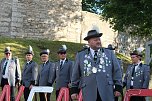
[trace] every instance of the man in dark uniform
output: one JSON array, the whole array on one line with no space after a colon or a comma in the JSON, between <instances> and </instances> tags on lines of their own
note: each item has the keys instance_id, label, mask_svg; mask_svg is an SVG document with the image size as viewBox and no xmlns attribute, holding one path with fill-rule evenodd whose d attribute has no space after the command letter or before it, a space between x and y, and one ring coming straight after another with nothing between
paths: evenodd
<instances>
[{"instance_id":1,"label":"man in dark uniform","mask_svg":"<svg viewBox=\"0 0 152 101\"><path fill-rule=\"evenodd\" d=\"M73 68L72 70L73 62L71 60L67 59L67 49L66 45L62 45L61 49L60 47L59 49L57 53L58 53L59 61L56 62L55 65L56 70L54 74L54 78L53 82L55 79L56 85L56 98L58 97L60 90L62 87L66 87L69 88L71 81L70 83L72 72Z\"/></svg>"},{"instance_id":2,"label":"man in dark uniform","mask_svg":"<svg viewBox=\"0 0 152 101\"><path fill-rule=\"evenodd\" d=\"M29 46L29 48L25 54L26 54L26 62L23 67L22 76L22 85L25 86L24 93L24 97L25 101L27 101L30 91L33 85L37 84L36 83L38 72L38 64L32 60L34 55L34 54L33 50L31 46Z\"/></svg>"},{"instance_id":3,"label":"man in dark uniform","mask_svg":"<svg viewBox=\"0 0 152 101\"><path fill-rule=\"evenodd\" d=\"M148 65L144 64L140 61L141 57L141 55L136 51L135 51L131 53L130 54L132 62L133 63L129 65L126 72L123 83L123 87L126 87L126 90L131 89L147 89L149 85L150 75L150 67ZM133 96L130 101L145 101L145 98L143 97Z\"/></svg>"},{"instance_id":4,"label":"man in dark uniform","mask_svg":"<svg viewBox=\"0 0 152 101\"><path fill-rule=\"evenodd\" d=\"M52 82L52 77L54 76L52 76L54 72L54 67L55 69L54 63L50 62L49 59L49 55L50 51L47 49L48 50L44 50L40 53L42 64L40 66L39 73L38 71L37 85L40 86L52 86L53 80ZM49 93L39 93L40 97L40 101L50 101L50 98L51 94Z\"/></svg>"},{"instance_id":5,"label":"man in dark uniform","mask_svg":"<svg viewBox=\"0 0 152 101\"><path fill-rule=\"evenodd\" d=\"M71 94L72 99L77 99L78 89L78 88L82 89L83 101L114 101L114 96L120 96L120 93L122 89L122 78L120 66L113 52L108 49L102 48L101 46L101 42L100 38L102 35L102 33L100 33L95 30L90 30L88 33L87 37L84 38L84 40L88 41L89 47L89 48L83 51L77 53L75 63L73 69L71 83L72 96ZM115 85L117 91L113 92L113 85Z\"/></svg>"},{"instance_id":6,"label":"man in dark uniform","mask_svg":"<svg viewBox=\"0 0 152 101\"><path fill-rule=\"evenodd\" d=\"M15 101L15 86L18 86L21 80L21 73L20 66L18 58L12 58L12 53L10 47L6 47L4 51L5 56L6 57L2 59L0 63L0 81L2 89L4 89L2 88L6 85L10 85L11 87L11 101Z\"/></svg>"}]
</instances>

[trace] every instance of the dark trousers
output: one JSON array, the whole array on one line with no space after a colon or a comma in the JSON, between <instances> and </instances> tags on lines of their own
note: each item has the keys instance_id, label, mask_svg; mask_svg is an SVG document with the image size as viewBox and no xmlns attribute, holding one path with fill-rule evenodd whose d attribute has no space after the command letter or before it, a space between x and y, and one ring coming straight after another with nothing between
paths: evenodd
<instances>
[{"instance_id":1,"label":"dark trousers","mask_svg":"<svg viewBox=\"0 0 152 101\"><path fill-rule=\"evenodd\" d=\"M39 93L40 101L50 101L51 99L50 100L51 93Z\"/></svg>"},{"instance_id":2,"label":"dark trousers","mask_svg":"<svg viewBox=\"0 0 152 101\"><path fill-rule=\"evenodd\" d=\"M56 98L57 100L60 90L56 90Z\"/></svg>"},{"instance_id":3,"label":"dark trousers","mask_svg":"<svg viewBox=\"0 0 152 101\"><path fill-rule=\"evenodd\" d=\"M98 90L97 91L97 97L96 101L102 101Z\"/></svg>"},{"instance_id":4,"label":"dark trousers","mask_svg":"<svg viewBox=\"0 0 152 101\"><path fill-rule=\"evenodd\" d=\"M27 87L25 87L24 90L24 100L27 101L30 91L31 90Z\"/></svg>"},{"instance_id":5,"label":"dark trousers","mask_svg":"<svg viewBox=\"0 0 152 101\"><path fill-rule=\"evenodd\" d=\"M114 97L115 100L113 101L118 101L118 97Z\"/></svg>"},{"instance_id":6,"label":"dark trousers","mask_svg":"<svg viewBox=\"0 0 152 101\"><path fill-rule=\"evenodd\" d=\"M15 87L14 86L11 86L11 88L10 88L10 98L11 98L11 101L15 101ZM2 78L2 80L1 80L1 87L2 87L2 91L5 85L8 85L8 79ZM5 98L4 99L5 99ZM5 101L5 100L4 100Z\"/></svg>"},{"instance_id":7,"label":"dark trousers","mask_svg":"<svg viewBox=\"0 0 152 101\"><path fill-rule=\"evenodd\" d=\"M145 97L137 96L132 96L130 99L130 101L145 101Z\"/></svg>"}]
</instances>

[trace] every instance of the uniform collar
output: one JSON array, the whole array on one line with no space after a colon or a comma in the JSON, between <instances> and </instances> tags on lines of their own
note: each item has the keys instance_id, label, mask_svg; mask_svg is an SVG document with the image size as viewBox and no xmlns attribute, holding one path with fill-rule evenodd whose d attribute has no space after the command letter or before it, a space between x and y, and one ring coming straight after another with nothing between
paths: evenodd
<instances>
[{"instance_id":1,"label":"uniform collar","mask_svg":"<svg viewBox=\"0 0 152 101\"><path fill-rule=\"evenodd\" d=\"M65 60L60 59L60 64L62 60L63 63L63 65L66 60L67 62L67 58L63 59Z\"/></svg>"},{"instance_id":2,"label":"uniform collar","mask_svg":"<svg viewBox=\"0 0 152 101\"><path fill-rule=\"evenodd\" d=\"M138 66L143 63L140 61L138 61L138 63L132 65Z\"/></svg>"},{"instance_id":3,"label":"uniform collar","mask_svg":"<svg viewBox=\"0 0 152 101\"><path fill-rule=\"evenodd\" d=\"M31 61L27 61L27 64L31 64L32 63L32 59Z\"/></svg>"},{"instance_id":4,"label":"uniform collar","mask_svg":"<svg viewBox=\"0 0 152 101\"><path fill-rule=\"evenodd\" d=\"M49 60L45 62L43 62L43 64L47 64L49 61Z\"/></svg>"}]
</instances>

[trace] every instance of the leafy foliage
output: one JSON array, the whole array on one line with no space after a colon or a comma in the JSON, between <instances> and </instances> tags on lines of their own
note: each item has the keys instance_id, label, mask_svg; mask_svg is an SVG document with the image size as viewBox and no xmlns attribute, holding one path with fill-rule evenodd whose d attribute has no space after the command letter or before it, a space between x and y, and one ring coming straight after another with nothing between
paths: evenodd
<instances>
[{"instance_id":1,"label":"leafy foliage","mask_svg":"<svg viewBox=\"0 0 152 101\"><path fill-rule=\"evenodd\" d=\"M86 11L97 13L100 13L97 11L101 11L102 19L110 22L112 28L116 31L119 30L117 31L127 32L133 35L146 36L152 36L152 0L82 0L82 9Z\"/></svg>"}]
</instances>

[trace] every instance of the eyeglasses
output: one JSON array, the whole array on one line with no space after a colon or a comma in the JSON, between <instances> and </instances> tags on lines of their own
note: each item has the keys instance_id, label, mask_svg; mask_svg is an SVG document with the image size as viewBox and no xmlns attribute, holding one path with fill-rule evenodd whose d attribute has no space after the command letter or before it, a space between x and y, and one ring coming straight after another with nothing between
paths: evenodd
<instances>
[{"instance_id":1,"label":"eyeglasses","mask_svg":"<svg viewBox=\"0 0 152 101\"><path fill-rule=\"evenodd\" d=\"M61 52L58 54L66 54L66 52Z\"/></svg>"}]
</instances>

